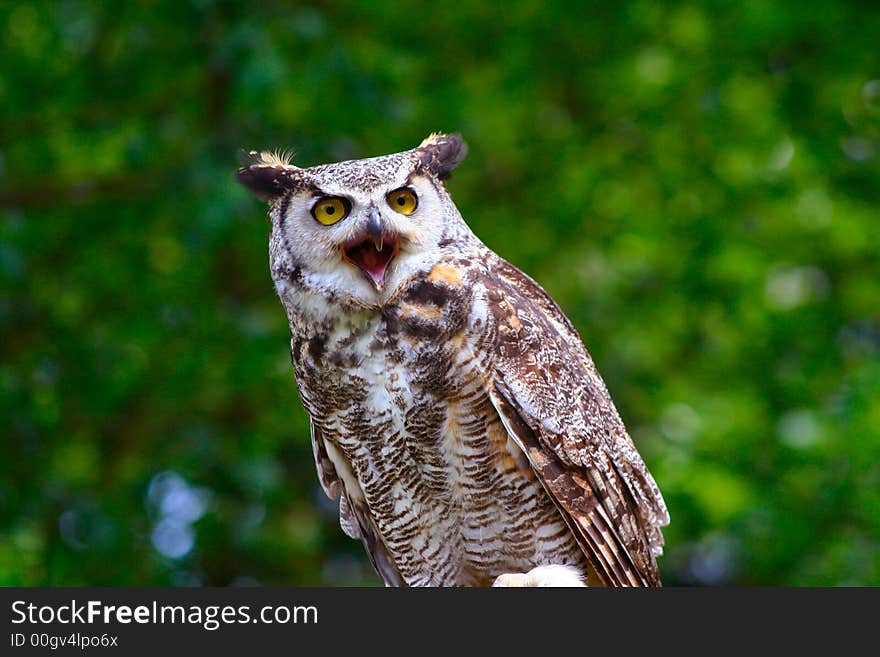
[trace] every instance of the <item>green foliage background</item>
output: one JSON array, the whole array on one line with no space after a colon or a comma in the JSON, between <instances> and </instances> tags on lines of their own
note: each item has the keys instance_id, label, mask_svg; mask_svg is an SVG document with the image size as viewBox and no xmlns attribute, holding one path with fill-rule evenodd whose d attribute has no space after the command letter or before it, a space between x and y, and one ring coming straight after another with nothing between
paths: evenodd
<instances>
[{"instance_id":1,"label":"green foliage background","mask_svg":"<svg viewBox=\"0 0 880 657\"><path fill-rule=\"evenodd\" d=\"M874 2L747 0L736 2L397 2L247 3L212 1L32 2L6 0L0 11L0 585L343 584L377 583L357 543L344 537L317 486L304 413L294 392L285 319L268 277L265 210L232 180L237 148L295 148L301 166L409 149L431 131L461 131L472 150L448 185L466 219L487 244L541 282L577 324L669 505L672 518L661 568L666 584L880 585L880 11Z\"/></svg>"}]
</instances>

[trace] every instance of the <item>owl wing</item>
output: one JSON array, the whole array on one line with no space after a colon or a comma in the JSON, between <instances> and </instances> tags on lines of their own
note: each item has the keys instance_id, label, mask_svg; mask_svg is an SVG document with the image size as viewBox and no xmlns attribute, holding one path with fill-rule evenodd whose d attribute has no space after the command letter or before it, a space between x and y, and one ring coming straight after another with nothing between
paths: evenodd
<instances>
[{"instance_id":1,"label":"owl wing","mask_svg":"<svg viewBox=\"0 0 880 657\"><path fill-rule=\"evenodd\" d=\"M493 253L488 258L489 272L484 281L488 320L484 335L494 355L489 384L489 395L510 436L522 450L595 570L594 576L604 585L619 586L661 585L655 557L662 552L663 539L659 527L668 524L668 513L658 488L625 429L604 384L578 334L557 305L536 282Z\"/></svg>"},{"instance_id":2,"label":"owl wing","mask_svg":"<svg viewBox=\"0 0 880 657\"><path fill-rule=\"evenodd\" d=\"M405 582L394 564L369 512L365 505L359 501L364 498L354 477L345 477L346 482L341 481L334 463L329 454L323 433L312 419L311 424L311 440L318 474L323 490L331 500L339 499L340 526L349 537L361 540L374 568L388 586L403 586ZM334 452L337 460L343 458L341 454Z\"/></svg>"}]
</instances>

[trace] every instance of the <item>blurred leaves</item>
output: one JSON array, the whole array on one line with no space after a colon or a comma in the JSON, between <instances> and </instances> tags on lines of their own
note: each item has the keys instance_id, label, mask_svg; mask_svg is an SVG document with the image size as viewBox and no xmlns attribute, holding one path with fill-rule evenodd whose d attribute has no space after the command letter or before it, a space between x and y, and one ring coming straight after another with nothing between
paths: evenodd
<instances>
[{"instance_id":1,"label":"blurred leaves","mask_svg":"<svg viewBox=\"0 0 880 657\"><path fill-rule=\"evenodd\" d=\"M0 7L0 331L0 584L375 584L359 545L343 536L316 482L305 418L290 373L285 319L268 280L264 210L231 180L238 148L294 148L302 165L412 148L431 130L461 130L472 151L449 185L466 219L487 244L540 281L575 321L671 508L662 576L670 584L880 584L880 50L880 13L868 2L616 3L511 2L502 11L482 2L430 7L410 1L247 5L223 1L101 3L8 1Z\"/></svg>"}]
</instances>

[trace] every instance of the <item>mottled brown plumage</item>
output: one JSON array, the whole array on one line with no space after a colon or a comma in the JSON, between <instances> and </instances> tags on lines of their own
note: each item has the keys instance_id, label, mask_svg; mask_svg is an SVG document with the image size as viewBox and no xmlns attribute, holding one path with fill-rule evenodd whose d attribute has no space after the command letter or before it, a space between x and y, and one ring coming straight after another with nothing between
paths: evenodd
<instances>
[{"instance_id":1,"label":"mottled brown plumage","mask_svg":"<svg viewBox=\"0 0 880 657\"><path fill-rule=\"evenodd\" d=\"M485 247L466 226L441 182L465 155L464 143L456 136L433 135L414 150L387 156L300 169L279 158L252 154L237 178L271 205L270 269L291 327L291 352L299 393L312 421L312 442L321 485L331 498L340 500L340 523L347 534L362 540L378 573L388 585L490 585L499 575L529 571L542 565L565 565L582 574L591 585L660 585L656 562L668 516L659 491L627 433L588 352L568 319L537 283ZM417 199L410 213L400 189Z\"/></svg>"}]
</instances>

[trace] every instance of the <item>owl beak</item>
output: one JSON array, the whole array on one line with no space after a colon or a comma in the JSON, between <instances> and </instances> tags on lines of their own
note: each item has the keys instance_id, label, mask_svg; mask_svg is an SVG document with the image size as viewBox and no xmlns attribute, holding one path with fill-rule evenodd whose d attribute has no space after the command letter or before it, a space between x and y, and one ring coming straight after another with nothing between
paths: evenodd
<instances>
[{"instance_id":1,"label":"owl beak","mask_svg":"<svg viewBox=\"0 0 880 657\"><path fill-rule=\"evenodd\" d=\"M382 251L384 244L384 228L381 216L378 210L374 208L370 212L366 231L369 238L371 238L378 252Z\"/></svg>"},{"instance_id":2,"label":"owl beak","mask_svg":"<svg viewBox=\"0 0 880 657\"><path fill-rule=\"evenodd\" d=\"M398 239L391 233L386 232L383 220L378 210L372 209L369 214L363 236L355 239L345 245L343 249L344 258L356 266L365 274L376 290L380 292L384 289L386 274L391 262L397 254L399 249Z\"/></svg>"}]
</instances>

